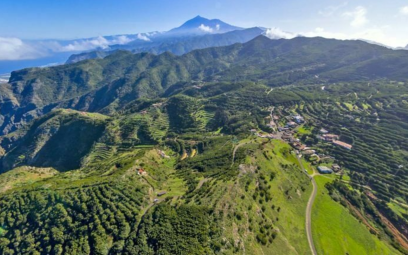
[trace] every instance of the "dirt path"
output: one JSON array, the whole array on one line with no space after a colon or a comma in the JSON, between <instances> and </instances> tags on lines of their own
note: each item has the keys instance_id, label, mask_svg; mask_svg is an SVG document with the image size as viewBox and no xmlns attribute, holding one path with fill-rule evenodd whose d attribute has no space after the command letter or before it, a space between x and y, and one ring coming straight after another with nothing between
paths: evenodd
<instances>
[{"instance_id":1,"label":"dirt path","mask_svg":"<svg viewBox=\"0 0 408 255\"><path fill-rule=\"evenodd\" d=\"M234 148L232 157L232 161L231 166L234 164L236 151L240 148L239 147L243 146L244 145L252 143L252 141L248 141L250 142L247 142L239 144Z\"/></svg>"},{"instance_id":2,"label":"dirt path","mask_svg":"<svg viewBox=\"0 0 408 255\"><path fill-rule=\"evenodd\" d=\"M209 178L205 178L201 180L200 181L197 186L196 189L197 190L201 188L203 184L209 180Z\"/></svg>"}]
</instances>

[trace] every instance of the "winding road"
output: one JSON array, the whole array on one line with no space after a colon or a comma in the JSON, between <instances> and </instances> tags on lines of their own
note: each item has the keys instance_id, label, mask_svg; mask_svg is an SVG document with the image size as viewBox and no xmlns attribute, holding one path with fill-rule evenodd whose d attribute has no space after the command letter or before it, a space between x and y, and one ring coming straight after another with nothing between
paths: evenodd
<instances>
[{"instance_id":1,"label":"winding road","mask_svg":"<svg viewBox=\"0 0 408 255\"><path fill-rule=\"evenodd\" d=\"M312 183L313 187L313 189L306 208L306 229L307 237L310 248L313 255L317 255L317 253L313 240L311 224L312 223L311 219L312 213L312 209L313 205L317 192L317 185L314 178L314 173L313 175L309 175L303 165L299 157L297 155L296 157L300 165L302 169L302 170L310 179Z\"/></svg>"}]
</instances>

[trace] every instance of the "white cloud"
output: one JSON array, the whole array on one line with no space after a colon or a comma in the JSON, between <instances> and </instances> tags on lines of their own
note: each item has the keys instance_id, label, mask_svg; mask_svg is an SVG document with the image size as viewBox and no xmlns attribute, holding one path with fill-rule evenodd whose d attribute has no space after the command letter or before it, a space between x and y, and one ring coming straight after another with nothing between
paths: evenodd
<instances>
[{"instance_id":1,"label":"white cloud","mask_svg":"<svg viewBox=\"0 0 408 255\"><path fill-rule=\"evenodd\" d=\"M142 34L138 33L140 34L137 34L137 38L141 40L147 41L151 41L150 40L146 35Z\"/></svg>"},{"instance_id":2,"label":"white cloud","mask_svg":"<svg viewBox=\"0 0 408 255\"><path fill-rule=\"evenodd\" d=\"M104 37L100 36L95 38L79 40L73 42L66 45L61 46L57 49L54 50L57 51L61 52L80 51L85 51L92 50L97 48L106 49L111 45L120 44L124 44L128 43L132 40L126 36L117 36L110 40L109 40Z\"/></svg>"},{"instance_id":3,"label":"white cloud","mask_svg":"<svg viewBox=\"0 0 408 255\"><path fill-rule=\"evenodd\" d=\"M271 39L279 39L283 38L286 39L290 39L294 38L298 36L298 34L291 33L284 31L279 28L270 28L265 31L265 36L266 36Z\"/></svg>"},{"instance_id":4,"label":"white cloud","mask_svg":"<svg viewBox=\"0 0 408 255\"><path fill-rule=\"evenodd\" d=\"M34 59L45 55L44 51L40 49L38 49L33 45L23 42L21 39L17 38L10 38L0 37L0 60L9 60L30 59Z\"/></svg>"},{"instance_id":5,"label":"white cloud","mask_svg":"<svg viewBox=\"0 0 408 255\"><path fill-rule=\"evenodd\" d=\"M218 23L216 26L216 30L219 31L220 29L220 25Z\"/></svg>"},{"instance_id":6,"label":"white cloud","mask_svg":"<svg viewBox=\"0 0 408 255\"><path fill-rule=\"evenodd\" d=\"M103 37L101 36L100 36L95 38L75 41L67 45L61 47L59 51L65 52L74 51L85 51L97 48L107 49L109 45L109 41Z\"/></svg>"},{"instance_id":7,"label":"white cloud","mask_svg":"<svg viewBox=\"0 0 408 255\"><path fill-rule=\"evenodd\" d=\"M126 44L132 41L131 39L126 36L122 35L118 36L116 36L112 41L111 39L110 44L119 44L121 45Z\"/></svg>"},{"instance_id":8,"label":"white cloud","mask_svg":"<svg viewBox=\"0 0 408 255\"><path fill-rule=\"evenodd\" d=\"M366 16L367 14L367 9L362 6L358 6L352 11L347 12L343 13L343 17L345 17L351 19L351 21L350 25L355 28L357 28L365 26L369 21Z\"/></svg>"},{"instance_id":9,"label":"white cloud","mask_svg":"<svg viewBox=\"0 0 408 255\"><path fill-rule=\"evenodd\" d=\"M207 33L212 33L213 31L213 29L211 27L207 26L206 26L203 24L202 24L197 28L200 30Z\"/></svg>"},{"instance_id":10,"label":"white cloud","mask_svg":"<svg viewBox=\"0 0 408 255\"><path fill-rule=\"evenodd\" d=\"M0 60L21 60L36 59L48 56L53 53L60 52L75 52L92 50L98 48L107 49L111 45L128 43L133 40L126 36L122 35L120 36L108 37L109 39L102 37L98 37L89 39L77 40L66 43L59 41L24 41L18 38L0 37Z\"/></svg>"},{"instance_id":11,"label":"white cloud","mask_svg":"<svg viewBox=\"0 0 408 255\"><path fill-rule=\"evenodd\" d=\"M407 15L408 17L408 6L403 6L405 7L401 7L400 12L402 15Z\"/></svg>"}]
</instances>

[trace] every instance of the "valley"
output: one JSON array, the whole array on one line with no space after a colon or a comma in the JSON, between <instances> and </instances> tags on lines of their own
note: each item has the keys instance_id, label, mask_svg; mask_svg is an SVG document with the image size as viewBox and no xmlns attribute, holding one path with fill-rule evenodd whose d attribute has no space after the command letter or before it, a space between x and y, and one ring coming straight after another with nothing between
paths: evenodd
<instances>
[{"instance_id":1,"label":"valley","mask_svg":"<svg viewBox=\"0 0 408 255\"><path fill-rule=\"evenodd\" d=\"M179 54L165 52L161 54L141 53L119 50L107 55L59 66L18 70L12 73L9 81L0 86L0 254L305 254L407 254L408 246L407 182L408 148L408 98L407 51L390 49L360 41L297 37L289 40L284 39L272 40L264 36L259 36L247 42L199 49L190 48Z\"/></svg>"},{"instance_id":2,"label":"valley","mask_svg":"<svg viewBox=\"0 0 408 255\"><path fill-rule=\"evenodd\" d=\"M4 152L2 163L5 173L0 176L7 189L2 191L0 222L3 230L2 247L4 254L10 249L26 251L35 250L43 252L76 251L103 253L147 254L151 252L171 251L169 240L177 242L182 251L191 254L214 253L231 254L235 253L256 254L286 253L293 254L311 254L306 232L306 208L314 187L303 169L312 174L317 183L316 197L310 211L313 240L317 254L330 254L326 247L329 241L334 253L342 251L354 254L365 252L375 254L379 249L385 254L399 253L391 245L394 235L381 225L362 206L360 216L353 216L352 209L362 205L351 200L346 203L336 201L347 201L349 194L339 193L326 184L338 180L358 195L355 199L366 199L362 182L356 175L348 161L340 162L346 150L308 137L323 127L330 129L331 125L324 123L327 114L315 111L329 92L334 100L331 121L337 121L337 115L352 114L360 120L355 128L375 111L382 117L383 105L394 103L390 96L404 97L406 88L397 84L372 83L367 92L364 84L353 84L354 89L360 88L359 97L349 96L348 84L327 85L323 92L320 85L278 88L268 94L252 83L231 85L227 92L215 93L202 99L201 93L208 93L209 89L225 91L226 84L210 83L194 90L187 88L170 97L128 105L119 115L109 117L99 114L66 110L57 110L43 116L26 128L3 137L1 142ZM76 157L81 166L78 170L59 169L60 173L46 174L39 167L52 166L46 161L38 161L41 157L26 154L17 161L12 158L22 154L26 142L32 144L28 153L39 151L51 156L53 162L62 162L72 151L68 150L62 154L49 154L60 150L51 140L65 138L64 147L77 144L66 132L75 132L74 126L85 121L94 126L104 127L94 144ZM335 156L337 161L345 168L345 175L314 175L317 171L313 158L299 157L285 138L259 137L264 131L275 132L267 126L271 117L283 128L287 117L294 113L304 116L305 122L293 128L293 138L304 142L316 151ZM32 171L40 173L39 179L30 178L29 184L25 175L19 174L26 165L33 165ZM183 226L182 229L167 229L168 236L154 234L163 232L162 227L170 223ZM358 240L345 246L341 236L352 232L358 234L359 239L351 235L347 240ZM209 243L202 241L193 246L187 236L200 239L210 236ZM384 96L373 98L370 91L385 87ZM55 214L61 215L59 221L50 221L44 225L36 225ZM370 189L378 197L388 195L373 185ZM19 241L17 229L23 229L26 241ZM343 140L348 131L334 130ZM358 153L359 144L355 142L351 152ZM370 228L361 223L359 217L364 217ZM261 98L256 104L247 98ZM80 124L82 133L87 132L86 126ZM345 104L335 103L337 96ZM196 215L192 220L182 215ZM26 214L35 208L36 215ZM269 105L275 105L272 115ZM376 234L369 233L371 228L376 230ZM260 130L251 134L250 129ZM291 95L303 95L297 99ZM358 232L346 230L358 228ZM403 102L398 107L406 107ZM348 108L347 104L356 105Z\"/></svg>"}]
</instances>

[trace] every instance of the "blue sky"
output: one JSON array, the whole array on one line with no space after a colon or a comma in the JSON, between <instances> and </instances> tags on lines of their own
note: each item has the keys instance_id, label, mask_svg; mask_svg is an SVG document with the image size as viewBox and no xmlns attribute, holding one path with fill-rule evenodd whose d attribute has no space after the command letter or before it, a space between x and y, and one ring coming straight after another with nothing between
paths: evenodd
<instances>
[{"instance_id":1,"label":"blue sky","mask_svg":"<svg viewBox=\"0 0 408 255\"><path fill-rule=\"evenodd\" d=\"M84 38L104 35L123 34L133 34L141 32L164 31L180 25L187 20L199 15L209 18L217 18L234 25L245 27L261 26L271 28L278 33L283 31L310 36L320 36L343 39L365 39L375 41L395 47L408 45L408 0L355 0L351 1L319 0L310 1L302 0L207 0L203 1L193 0L86 0L0 0L0 55L13 45L17 45L19 40L36 39L67 39Z\"/></svg>"}]
</instances>

